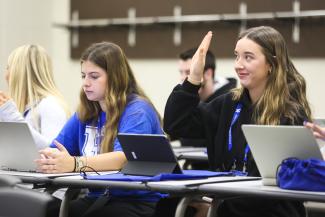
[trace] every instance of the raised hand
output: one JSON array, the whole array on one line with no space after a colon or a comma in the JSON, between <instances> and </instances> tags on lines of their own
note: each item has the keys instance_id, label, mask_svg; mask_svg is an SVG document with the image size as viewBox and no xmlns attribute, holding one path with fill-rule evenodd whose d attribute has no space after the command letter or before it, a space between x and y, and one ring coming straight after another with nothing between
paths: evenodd
<instances>
[{"instance_id":1,"label":"raised hand","mask_svg":"<svg viewBox=\"0 0 325 217\"><path fill-rule=\"evenodd\" d=\"M48 173L58 173L73 172L74 170L74 157L71 156L63 145L56 141L54 141L54 142L57 147L58 148L46 148L42 150L39 151L41 156L41 158L40 159L36 159L35 161L37 165L37 169L39 172Z\"/></svg>"},{"instance_id":2,"label":"raised hand","mask_svg":"<svg viewBox=\"0 0 325 217\"><path fill-rule=\"evenodd\" d=\"M192 83L197 85L200 84L203 77L203 75L205 63L206 54L209 48L212 37L212 33L210 30L205 36L202 41L196 52L192 58L190 70L190 74L188 77L188 81Z\"/></svg>"}]
</instances>

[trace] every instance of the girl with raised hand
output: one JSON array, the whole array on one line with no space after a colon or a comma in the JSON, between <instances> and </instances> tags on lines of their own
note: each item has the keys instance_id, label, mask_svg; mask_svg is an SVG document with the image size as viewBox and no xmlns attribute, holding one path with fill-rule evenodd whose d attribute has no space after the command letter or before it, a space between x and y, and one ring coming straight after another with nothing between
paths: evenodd
<instances>
[{"instance_id":1,"label":"girl with raised hand","mask_svg":"<svg viewBox=\"0 0 325 217\"><path fill-rule=\"evenodd\" d=\"M234 50L235 58L234 67L240 82L241 86L229 93L219 97L207 104L200 102L198 92L202 80L205 56L212 38L212 32L207 33L193 58L190 73L184 83L176 86L169 97L166 105L164 119L164 130L173 137L204 138L207 142L209 163L211 170L220 171L238 170L247 172L249 176L260 176L254 160L241 128L241 124L280 125L303 125L304 120L311 120L311 112L306 97L306 84L304 79L294 66L289 56L285 41L280 33L272 27L262 26L248 29L240 33ZM249 197L225 200L218 206L217 217L234 216L259 216L296 217L305 216L305 211L302 202Z\"/></svg>"}]
</instances>

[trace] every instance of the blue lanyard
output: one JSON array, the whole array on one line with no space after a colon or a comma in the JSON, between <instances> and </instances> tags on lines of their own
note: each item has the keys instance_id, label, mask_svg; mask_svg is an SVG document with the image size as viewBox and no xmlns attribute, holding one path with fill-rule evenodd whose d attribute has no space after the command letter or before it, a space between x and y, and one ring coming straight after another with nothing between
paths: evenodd
<instances>
[{"instance_id":1,"label":"blue lanyard","mask_svg":"<svg viewBox=\"0 0 325 217\"><path fill-rule=\"evenodd\" d=\"M234 113L232 119L228 134L228 149L229 153L231 151L233 146L232 141L232 128L235 123L238 119L241 111L242 109L242 105L243 104L239 103L237 105ZM248 143L245 148L244 161L244 170L246 170L246 164L248 159L247 158L248 153L250 150ZM236 163L236 159L234 159L234 166Z\"/></svg>"},{"instance_id":2,"label":"blue lanyard","mask_svg":"<svg viewBox=\"0 0 325 217\"><path fill-rule=\"evenodd\" d=\"M232 149L232 128L234 124L238 119L241 111L242 109L242 104L240 103L238 103L236 107L235 111L233 115L231 123L228 134L228 151L231 151Z\"/></svg>"},{"instance_id":3,"label":"blue lanyard","mask_svg":"<svg viewBox=\"0 0 325 217\"><path fill-rule=\"evenodd\" d=\"M247 156L250 149L248 143L245 148L244 162L246 163L247 161Z\"/></svg>"}]
</instances>

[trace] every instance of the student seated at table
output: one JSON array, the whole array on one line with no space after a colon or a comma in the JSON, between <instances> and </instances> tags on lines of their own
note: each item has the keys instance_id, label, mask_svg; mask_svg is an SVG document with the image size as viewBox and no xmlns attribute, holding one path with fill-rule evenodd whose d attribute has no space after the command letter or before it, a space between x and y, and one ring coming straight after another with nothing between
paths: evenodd
<instances>
[{"instance_id":1,"label":"student seated at table","mask_svg":"<svg viewBox=\"0 0 325 217\"><path fill-rule=\"evenodd\" d=\"M124 53L118 45L107 42L93 44L85 50L81 57L81 68L82 88L80 94L80 103L77 111L68 121L53 143L56 148L48 148L41 151L44 158L37 160L39 171L46 173L78 172L82 169L88 171L120 170L127 161L117 137L117 133L152 134L163 134L159 115L151 102L138 85ZM114 189L110 189L108 195L102 195L98 192L91 191L86 197L72 201L69 212L69 216L128 216L141 217L152 216L155 206L161 195L157 193L142 191L130 191ZM107 199L106 203L91 212L87 211L100 196Z\"/></svg>"},{"instance_id":2,"label":"student seated at table","mask_svg":"<svg viewBox=\"0 0 325 217\"><path fill-rule=\"evenodd\" d=\"M15 49L9 56L5 77L9 87L9 96L0 90L0 121L26 121L29 125L38 148L46 148L58 134L69 117L70 113L67 105L64 100L62 95L56 86L54 80L50 58L44 48L38 45L25 45Z\"/></svg>"},{"instance_id":3,"label":"student seated at table","mask_svg":"<svg viewBox=\"0 0 325 217\"><path fill-rule=\"evenodd\" d=\"M261 26L248 29L240 33L234 50L235 60L235 70L239 79L241 86L230 93L217 98L207 104L200 102L198 92L202 78L205 56L210 44L212 32L207 33L193 58L190 73L184 83L175 87L168 99L165 110L164 121L164 129L169 135L185 137L189 135L199 138L205 138L207 142L209 162L212 170L221 171L238 170L247 172L249 176L260 176L260 175L241 129L241 124L286 125L302 125L304 120L311 120L311 112L306 97L306 86L304 78L298 72L289 57L285 41L280 33L272 27ZM248 197L224 200L217 209L217 217L234 216L264 216L291 217L306 216L302 202Z\"/></svg>"}]
</instances>

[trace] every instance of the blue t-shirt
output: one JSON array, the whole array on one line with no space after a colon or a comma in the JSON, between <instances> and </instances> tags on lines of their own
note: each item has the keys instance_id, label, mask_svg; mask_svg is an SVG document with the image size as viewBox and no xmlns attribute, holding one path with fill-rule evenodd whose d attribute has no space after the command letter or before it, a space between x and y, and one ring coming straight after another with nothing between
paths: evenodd
<instances>
[{"instance_id":1,"label":"blue t-shirt","mask_svg":"<svg viewBox=\"0 0 325 217\"><path fill-rule=\"evenodd\" d=\"M76 113L70 118L56 138L57 141L65 146L70 155L75 156L93 156L100 153L100 136L103 136L104 129L102 129L106 121L106 113L102 111L98 119L94 125L94 121L84 122L81 121ZM118 133L150 134L163 134L159 119L153 107L146 101L138 97L133 97L128 103L120 119L118 129ZM128 199L135 199L149 201L155 201L162 197L157 193L145 191L114 189L109 189L109 195L113 197L128 197ZM122 151L121 145L116 137L113 146L113 151ZM51 147L56 147L52 142ZM96 196L94 191L91 195Z\"/></svg>"}]
</instances>

